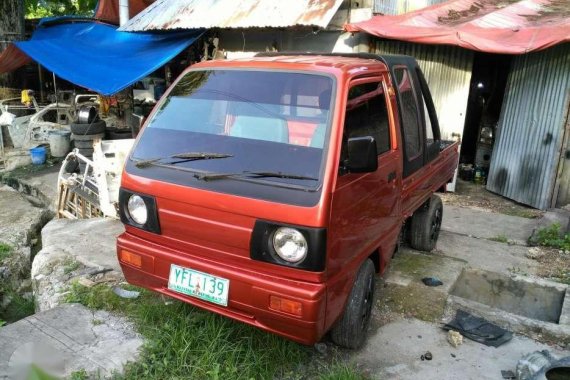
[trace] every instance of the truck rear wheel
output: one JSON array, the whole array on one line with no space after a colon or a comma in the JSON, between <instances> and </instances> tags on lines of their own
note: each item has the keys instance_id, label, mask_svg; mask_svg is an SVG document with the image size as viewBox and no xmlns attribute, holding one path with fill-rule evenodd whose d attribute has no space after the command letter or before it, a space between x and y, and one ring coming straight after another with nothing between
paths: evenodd
<instances>
[{"instance_id":1,"label":"truck rear wheel","mask_svg":"<svg viewBox=\"0 0 570 380\"><path fill-rule=\"evenodd\" d=\"M411 220L410 243L413 249L429 252L435 248L440 232L443 214L443 208L441 199L436 194L431 196L428 207L422 207L414 213Z\"/></svg>"},{"instance_id":2,"label":"truck rear wheel","mask_svg":"<svg viewBox=\"0 0 570 380\"><path fill-rule=\"evenodd\" d=\"M363 344L365 340L370 320L374 300L375 284L375 270L373 262L370 259L366 259L359 269L352 289L346 304L344 312L331 330L331 337L334 343L343 347L353 349L360 348Z\"/></svg>"}]
</instances>

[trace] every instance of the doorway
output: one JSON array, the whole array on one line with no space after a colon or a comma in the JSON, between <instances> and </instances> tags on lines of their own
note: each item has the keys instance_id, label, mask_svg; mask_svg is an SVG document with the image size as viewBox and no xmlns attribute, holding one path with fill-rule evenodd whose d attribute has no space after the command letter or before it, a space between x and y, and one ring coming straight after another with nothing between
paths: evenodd
<instances>
[{"instance_id":1,"label":"doorway","mask_svg":"<svg viewBox=\"0 0 570 380\"><path fill-rule=\"evenodd\" d=\"M459 177L470 182L474 180L485 185L492 157L492 152L496 136L497 125L501 112L512 57L508 55L491 54L476 52L474 57L471 82L461 148Z\"/></svg>"}]
</instances>

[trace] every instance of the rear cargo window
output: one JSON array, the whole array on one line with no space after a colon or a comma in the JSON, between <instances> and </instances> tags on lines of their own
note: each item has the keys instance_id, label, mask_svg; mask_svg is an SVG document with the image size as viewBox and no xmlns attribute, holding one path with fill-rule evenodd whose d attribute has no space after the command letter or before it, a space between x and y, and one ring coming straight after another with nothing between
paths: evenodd
<instances>
[{"instance_id":1,"label":"rear cargo window","mask_svg":"<svg viewBox=\"0 0 570 380\"><path fill-rule=\"evenodd\" d=\"M390 150L390 141L389 124L386 103L382 83L380 82L371 82L352 86L349 91L344 129L345 141L349 138L356 137L372 136L376 140L377 148L377 152L379 155Z\"/></svg>"},{"instance_id":2,"label":"rear cargo window","mask_svg":"<svg viewBox=\"0 0 570 380\"><path fill-rule=\"evenodd\" d=\"M413 87L412 78L406 68L395 68L394 71L400 96L401 110L401 120L404 134L404 138L406 153L408 160L415 158L422 153L422 144L420 128L418 120L419 112Z\"/></svg>"}]
</instances>

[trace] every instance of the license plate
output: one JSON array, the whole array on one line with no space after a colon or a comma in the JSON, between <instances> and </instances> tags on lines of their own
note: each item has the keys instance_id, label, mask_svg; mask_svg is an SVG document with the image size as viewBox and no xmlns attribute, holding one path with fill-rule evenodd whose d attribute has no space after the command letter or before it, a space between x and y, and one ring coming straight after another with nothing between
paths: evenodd
<instances>
[{"instance_id":1,"label":"license plate","mask_svg":"<svg viewBox=\"0 0 570 380\"><path fill-rule=\"evenodd\" d=\"M229 286L229 280L201 272L171 264L168 285L168 289L181 293L224 306L227 306Z\"/></svg>"}]
</instances>

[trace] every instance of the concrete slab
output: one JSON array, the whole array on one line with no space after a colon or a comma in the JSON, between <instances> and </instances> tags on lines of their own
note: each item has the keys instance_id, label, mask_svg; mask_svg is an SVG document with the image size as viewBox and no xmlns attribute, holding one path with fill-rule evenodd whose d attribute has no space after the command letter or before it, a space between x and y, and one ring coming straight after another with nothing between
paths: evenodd
<instances>
[{"instance_id":1,"label":"concrete slab","mask_svg":"<svg viewBox=\"0 0 570 380\"><path fill-rule=\"evenodd\" d=\"M435 277L439 279L443 282L443 286L433 287L432 290L448 293L465 266L468 265L466 261L452 257L447 257L440 255L422 253L406 248L402 248L392 260L388 269L384 277L384 282L392 284L406 286L413 284L424 286L420 279L427 277Z\"/></svg>"},{"instance_id":2,"label":"concrete slab","mask_svg":"<svg viewBox=\"0 0 570 380\"><path fill-rule=\"evenodd\" d=\"M484 239L479 239L453 233L442 231L438 240L437 247L438 252L451 257L464 260L473 268L479 268L506 274L512 273L527 274L535 274L539 264L537 261L529 259L525 256L528 252L529 247L514 245L492 241Z\"/></svg>"},{"instance_id":3,"label":"concrete slab","mask_svg":"<svg viewBox=\"0 0 570 380\"><path fill-rule=\"evenodd\" d=\"M116 257L116 237L124 231L124 226L119 220L104 218L82 219L81 220L59 219L53 220L44 227L42 231L42 241L43 247L41 252L48 254L58 251L64 251L74 256L78 261L87 266L107 268L113 269L119 271L120 267Z\"/></svg>"},{"instance_id":4,"label":"concrete slab","mask_svg":"<svg viewBox=\"0 0 570 380\"><path fill-rule=\"evenodd\" d=\"M45 200L49 200L51 205L55 207L55 203L57 200L57 182L60 165L57 165L44 171L27 176L22 179L22 181L31 187L37 189L37 191Z\"/></svg>"},{"instance_id":5,"label":"concrete slab","mask_svg":"<svg viewBox=\"0 0 570 380\"><path fill-rule=\"evenodd\" d=\"M36 198L46 207L53 211L56 211L57 189L57 181L60 164L35 172L19 171L5 173L1 176L2 181L13 188L24 194L32 196Z\"/></svg>"},{"instance_id":6,"label":"concrete slab","mask_svg":"<svg viewBox=\"0 0 570 380\"><path fill-rule=\"evenodd\" d=\"M442 226L442 230L468 236L487 239L499 236L504 236L520 245L526 245L527 240L531 235L536 226L537 220L513 216L459 207L455 206L445 205Z\"/></svg>"},{"instance_id":7,"label":"concrete slab","mask_svg":"<svg viewBox=\"0 0 570 380\"><path fill-rule=\"evenodd\" d=\"M131 323L123 318L104 311L92 311L79 304L66 304L51 310L28 317L13 324L0 328L0 379L17 378L27 378L26 373L32 363L58 377L68 377L74 372L83 370L97 378L109 377L113 371L121 371L126 362L136 360L143 341L135 331Z\"/></svg>"},{"instance_id":8,"label":"concrete slab","mask_svg":"<svg viewBox=\"0 0 570 380\"><path fill-rule=\"evenodd\" d=\"M6 244L10 247L8 253L0 255L0 318L10 321L20 314L21 307L11 305L15 294L29 300L33 291L29 279L31 265L32 247L39 238L41 228L52 218L52 213L34 204L25 196L10 188L1 187L0 192L0 243Z\"/></svg>"},{"instance_id":9,"label":"concrete slab","mask_svg":"<svg viewBox=\"0 0 570 380\"><path fill-rule=\"evenodd\" d=\"M26 199L26 197L16 191L0 189L0 242L8 244L14 247L23 246L29 246L32 239L38 236L41 228L51 217L51 214L46 210L36 206Z\"/></svg>"},{"instance_id":10,"label":"concrete slab","mask_svg":"<svg viewBox=\"0 0 570 380\"><path fill-rule=\"evenodd\" d=\"M562 351L521 336L514 336L511 341L497 348L488 347L479 343L464 339L464 343L457 348L453 348L446 340L446 332L441 329L439 325L412 319L408 320L399 320L381 327L375 334L369 337L367 345L360 351L351 355L354 362L374 379L409 380L420 379L424 380L487 379L492 380L501 379L501 370L514 370L519 359L525 354L538 350L546 349L551 350L553 354L561 357L570 355L570 351ZM421 361L420 356L428 351L432 352L433 360L429 361Z\"/></svg>"},{"instance_id":11,"label":"concrete slab","mask_svg":"<svg viewBox=\"0 0 570 380\"><path fill-rule=\"evenodd\" d=\"M115 244L117 236L125 230L122 224L119 220L100 218L78 220L56 219L47 224L42 231L42 240L43 246L34 259L31 272L32 282L36 304L36 311L45 311L60 304L63 296L73 281L77 281L81 277L86 277L92 281L92 274L104 272L103 276L112 280L119 280L123 278L117 258ZM101 281L105 279L97 278Z\"/></svg>"}]
</instances>

